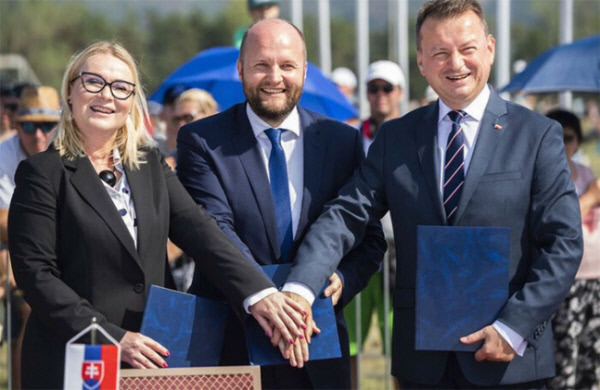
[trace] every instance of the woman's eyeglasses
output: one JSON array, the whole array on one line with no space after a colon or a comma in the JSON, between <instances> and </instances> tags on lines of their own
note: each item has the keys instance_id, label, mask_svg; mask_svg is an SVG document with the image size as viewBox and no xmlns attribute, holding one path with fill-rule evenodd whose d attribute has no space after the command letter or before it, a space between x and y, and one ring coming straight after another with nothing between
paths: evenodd
<instances>
[{"instance_id":1,"label":"woman's eyeglasses","mask_svg":"<svg viewBox=\"0 0 600 390\"><path fill-rule=\"evenodd\" d=\"M82 72L70 81L73 82L77 79L80 78L84 89L91 93L100 93L107 85L115 99L122 100L127 100L135 91L135 84L121 80L116 80L110 83L109 83L101 76L97 74L89 72Z\"/></svg>"},{"instance_id":2,"label":"woman's eyeglasses","mask_svg":"<svg viewBox=\"0 0 600 390\"><path fill-rule=\"evenodd\" d=\"M48 133L53 130L57 123L58 122L20 122L20 126L24 133L29 134L34 134L38 128L44 133Z\"/></svg>"},{"instance_id":3,"label":"woman's eyeglasses","mask_svg":"<svg viewBox=\"0 0 600 390\"><path fill-rule=\"evenodd\" d=\"M372 84L368 85L367 91L371 94L375 94L379 92L380 91L382 91L387 94L391 93L395 87L391 84L387 83L382 85Z\"/></svg>"}]
</instances>

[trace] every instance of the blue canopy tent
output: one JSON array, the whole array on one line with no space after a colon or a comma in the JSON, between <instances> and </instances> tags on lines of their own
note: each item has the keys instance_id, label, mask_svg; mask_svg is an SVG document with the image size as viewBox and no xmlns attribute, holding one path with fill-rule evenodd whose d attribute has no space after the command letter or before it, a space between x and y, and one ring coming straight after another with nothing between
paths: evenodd
<instances>
[{"instance_id":1,"label":"blue canopy tent","mask_svg":"<svg viewBox=\"0 0 600 390\"><path fill-rule=\"evenodd\" d=\"M561 92L565 91L580 92L600 92L600 33L577 40L571 43L557 46L546 51L531 61L524 70L515 76L501 91L522 91L530 93Z\"/></svg>"}]
</instances>

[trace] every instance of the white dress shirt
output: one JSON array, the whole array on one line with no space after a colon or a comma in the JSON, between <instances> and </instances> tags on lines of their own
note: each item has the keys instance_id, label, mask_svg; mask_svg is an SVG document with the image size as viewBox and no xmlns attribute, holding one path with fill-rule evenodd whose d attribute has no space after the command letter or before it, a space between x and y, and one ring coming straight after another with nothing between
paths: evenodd
<instances>
[{"instance_id":1,"label":"white dress shirt","mask_svg":"<svg viewBox=\"0 0 600 390\"><path fill-rule=\"evenodd\" d=\"M301 129L298 111L295 107L277 128L285 131L281 134L281 143L286 158L292 219L293 237L296 237L301 212L303 192L304 144L304 137ZM251 109L250 105L246 104L246 112L252 129L260 148L266 174L270 181L268 163L272 147L271 142L264 131L273 127L263 120ZM286 283L281 290L297 293L305 298L311 305L314 300L314 295L308 287L300 283ZM248 313L250 306L277 290L273 288L269 288L252 295L244 300L244 307Z\"/></svg>"},{"instance_id":2,"label":"white dress shirt","mask_svg":"<svg viewBox=\"0 0 600 390\"><path fill-rule=\"evenodd\" d=\"M137 249L137 219L135 207L121 159L120 154L116 148L113 152L114 169L121 173L121 177L116 183L114 188L103 181L102 182L117 210L121 216L133 240L135 246Z\"/></svg>"},{"instance_id":3,"label":"white dress shirt","mask_svg":"<svg viewBox=\"0 0 600 390\"><path fill-rule=\"evenodd\" d=\"M464 169L466 178L473 153L482 119L490 96L490 90L487 85L471 104L464 108L466 115L461 122L465 139L464 158ZM438 140L437 144L438 154L440 156L438 169L439 175L439 189L442 199L443 195L444 168L445 153L448 137L452 128L452 122L447 115L452 109L447 106L440 98L439 100L438 129ZM511 346L519 356L523 356L527 343L522 336L506 325L501 322L496 320L492 325Z\"/></svg>"}]
</instances>

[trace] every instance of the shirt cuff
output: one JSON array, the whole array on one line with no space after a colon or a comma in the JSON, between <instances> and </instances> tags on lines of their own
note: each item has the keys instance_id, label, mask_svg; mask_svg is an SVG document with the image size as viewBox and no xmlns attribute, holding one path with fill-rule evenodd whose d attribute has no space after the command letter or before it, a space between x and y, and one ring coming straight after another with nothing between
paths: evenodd
<instances>
[{"instance_id":1,"label":"shirt cuff","mask_svg":"<svg viewBox=\"0 0 600 390\"><path fill-rule=\"evenodd\" d=\"M305 299L306 299L308 303L312 306L315 299L315 296L310 288L303 284L298 282L286 282L283 287L282 291L295 293L295 294L299 295Z\"/></svg>"},{"instance_id":2,"label":"shirt cuff","mask_svg":"<svg viewBox=\"0 0 600 390\"><path fill-rule=\"evenodd\" d=\"M278 291L275 287L270 287L253 294L248 297L243 301L243 305L245 310L248 314L251 314L250 309L250 307L266 297Z\"/></svg>"},{"instance_id":3,"label":"shirt cuff","mask_svg":"<svg viewBox=\"0 0 600 390\"><path fill-rule=\"evenodd\" d=\"M501 322L496 320L492 325L507 342L513 349L517 355L522 357L528 344L526 340L520 335L511 328Z\"/></svg>"}]
</instances>

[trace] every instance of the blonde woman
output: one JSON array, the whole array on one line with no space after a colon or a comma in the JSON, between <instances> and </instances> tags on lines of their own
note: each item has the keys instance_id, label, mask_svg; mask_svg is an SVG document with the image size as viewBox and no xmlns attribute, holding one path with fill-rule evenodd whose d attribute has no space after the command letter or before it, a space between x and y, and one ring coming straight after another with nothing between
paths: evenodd
<instances>
[{"instance_id":1,"label":"blonde woman","mask_svg":"<svg viewBox=\"0 0 600 390\"><path fill-rule=\"evenodd\" d=\"M65 342L89 324L93 318L122 344L122 362L137 368L167 367L168 347L138 333L149 285L173 286L166 259L167 237L196 259L201 267L222 290L240 315L251 312L270 336L274 326L290 340L300 336L303 325L300 307L272 288L272 283L251 265L221 231L211 217L194 203L155 148L143 124L147 110L134 59L124 48L116 44L101 41L88 47L73 57L66 70L61 88L63 109L54 142L47 150L21 163L16 174L16 188L9 211L9 244L15 276L32 310L25 334L23 349L23 387L28 388L62 388ZM268 295L261 300L255 298L255 294L264 291Z\"/></svg>"}]
</instances>

